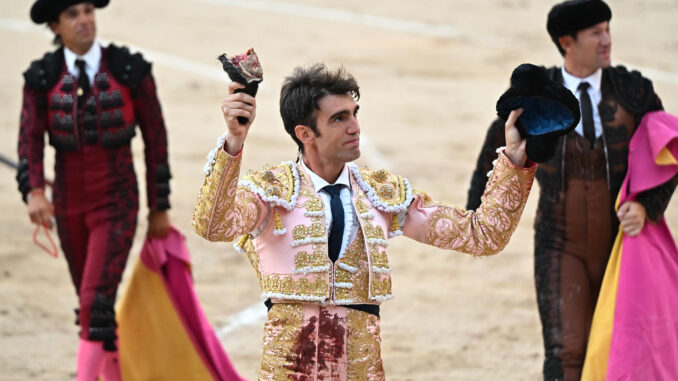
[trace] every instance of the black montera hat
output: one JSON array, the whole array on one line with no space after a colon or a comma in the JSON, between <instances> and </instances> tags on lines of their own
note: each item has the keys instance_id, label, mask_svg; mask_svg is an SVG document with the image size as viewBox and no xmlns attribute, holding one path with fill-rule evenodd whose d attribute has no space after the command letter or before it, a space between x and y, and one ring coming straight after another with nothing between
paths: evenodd
<instances>
[{"instance_id":1,"label":"black montera hat","mask_svg":"<svg viewBox=\"0 0 678 381\"><path fill-rule=\"evenodd\" d=\"M102 8L108 5L109 0L36 0L31 9L30 14L32 21L37 24L48 22L57 19L60 13L67 8L73 5L85 2L90 2L97 8Z\"/></svg>"},{"instance_id":2,"label":"black montera hat","mask_svg":"<svg viewBox=\"0 0 678 381\"><path fill-rule=\"evenodd\" d=\"M522 137L527 139L526 147L527 155L532 161L540 163L549 160L554 154L559 137L573 130L580 121L580 107L577 98L564 86L550 79L543 67L526 63L518 66L513 72L511 78L511 86L498 100L496 106L497 113L500 118L506 121L511 111L522 107L525 112L516 120L516 125Z\"/></svg>"},{"instance_id":3,"label":"black montera hat","mask_svg":"<svg viewBox=\"0 0 678 381\"><path fill-rule=\"evenodd\" d=\"M611 10L607 4L601 0L568 0L555 5L549 12L547 22L547 29L550 36L554 43L558 44L558 38L562 36L575 33L580 30L590 27L604 21L609 21L612 16Z\"/></svg>"}]
</instances>

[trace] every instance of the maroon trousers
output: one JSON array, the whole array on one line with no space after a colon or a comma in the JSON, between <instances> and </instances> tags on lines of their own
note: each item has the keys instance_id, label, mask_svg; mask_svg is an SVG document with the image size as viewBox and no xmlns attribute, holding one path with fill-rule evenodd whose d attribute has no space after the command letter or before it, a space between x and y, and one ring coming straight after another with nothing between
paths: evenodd
<instances>
[{"instance_id":1,"label":"maroon trousers","mask_svg":"<svg viewBox=\"0 0 678 381\"><path fill-rule=\"evenodd\" d=\"M53 197L58 232L62 248L67 259L72 280L79 298L78 318L81 328L80 336L84 339L104 341L105 348L115 350L115 314L113 306L117 290L133 240L138 209L138 188L129 144L112 150L95 145L84 145L77 152L57 152L55 171L56 176Z\"/></svg>"}]
</instances>

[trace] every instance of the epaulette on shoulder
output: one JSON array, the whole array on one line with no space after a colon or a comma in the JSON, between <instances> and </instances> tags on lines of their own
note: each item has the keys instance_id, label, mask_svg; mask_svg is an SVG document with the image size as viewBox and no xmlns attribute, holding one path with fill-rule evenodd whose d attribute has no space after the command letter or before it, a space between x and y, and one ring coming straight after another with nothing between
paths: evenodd
<instances>
[{"instance_id":1,"label":"epaulette on shoulder","mask_svg":"<svg viewBox=\"0 0 678 381\"><path fill-rule=\"evenodd\" d=\"M116 80L127 86L133 87L139 83L151 70L151 63L145 60L143 56L139 53L132 54L127 47L123 46L119 47L111 43L106 49L106 57L109 68Z\"/></svg>"},{"instance_id":2,"label":"epaulette on shoulder","mask_svg":"<svg viewBox=\"0 0 678 381\"><path fill-rule=\"evenodd\" d=\"M299 190L299 175L295 165L292 161L287 161L271 167L267 167L261 170L253 171L242 177L239 182L239 186L247 188L259 196L263 200L291 211L295 205Z\"/></svg>"},{"instance_id":3,"label":"epaulette on shoulder","mask_svg":"<svg viewBox=\"0 0 678 381\"><path fill-rule=\"evenodd\" d=\"M638 115L647 112L655 96L652 81L642 76L640 72L636 70L629 71L626 67L619 65L620 66L611 67L607 70L612 88L622 106L633 114Z\"/></svg>"},{"instance_id":4,"label":"epaulette on shoulder","mask_svg":"<svg viewBox=\"0 0 678 381\"><path fill-rule=\"evenodd\" d=\"M396 213L404 211L408 208L412 200L412 190L407 179L401 176L395 175L390 173L384 169L373 171L366 168L358 168L355 164L350 164L349 167L354 177L366 193L373 206L380 210L385 212Z\"/></svg>"},{"instance_id":5,"label":"epaulette on shoulder","mask_svg":"<svg viewBox=\"0 0 678 381\"><path fill-rule=\"evenodd\" d=\"M48 52L40 59L32 61L28 69L23 73L26 86L35 90L44 91L49 89L57 83L64 64L63 53L63 48L59 48L53 52Z\"/></svg>"}]
</instances>

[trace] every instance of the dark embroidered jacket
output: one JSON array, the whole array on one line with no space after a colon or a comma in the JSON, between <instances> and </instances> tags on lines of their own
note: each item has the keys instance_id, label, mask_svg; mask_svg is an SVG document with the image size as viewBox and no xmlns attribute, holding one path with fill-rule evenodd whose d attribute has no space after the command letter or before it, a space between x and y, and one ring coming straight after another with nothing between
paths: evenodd
<instances>
[{"instance_id":1,"label":"dark embroidered jacket","mask_svg":"<svg viewBox=\"0 0 678 381\"><path fill-rule=\"evenodd\" d=\"M97 145L104 149L118 149L129 146L136 133L136 124L140 127L145 145L146 178L149 208L159 210L169 209L169 180L171 176L168 165L167 136L150 64L139 53L131 54L126 47L111 45L102 49L101 63L84 105L77 105L77 79L67 71L62 48L44 55L41 59L33 61L24 75L25 79L18 148L20 161L17 178L24 201L30 190L45 187L43 162L44 134L48 134L49 142L58 151L80 151L86 145Z\"/></svg>"},{"instance_id":2,"label":"dark embroidered jacket","mask_svg":"<svg viewBox=\"0 0 678 381\"><path fill-rule=\"evenodd\" d=\"M660 99L654 92L652 83L637 71L629 71L622 66L603 69L601 87L602 99L598 106L600 116L603 127L603 138L607 162L606 170L608 186L613 196L618 193L627 170L628 149L630 140L644 114L648 112L663 109ZM480 204L480 199L487 180L486 174L492 167L492 162L496 157L495 148L505 145L504 122L498 119L490 126L473 174L468 194L467 209L476 209ZM551 160L539 166L536 176L541 189L540 206L562 201L566 184L563 171L564 165L565 139L561 139L555 154ZM662 185L640 194L637 201L643 204L651 221L658 221L663 214L678 182L678 177ZM551 78L561 83L563 81L560 67L552 67L547 70Z\"/></svg>"}]
</instances>

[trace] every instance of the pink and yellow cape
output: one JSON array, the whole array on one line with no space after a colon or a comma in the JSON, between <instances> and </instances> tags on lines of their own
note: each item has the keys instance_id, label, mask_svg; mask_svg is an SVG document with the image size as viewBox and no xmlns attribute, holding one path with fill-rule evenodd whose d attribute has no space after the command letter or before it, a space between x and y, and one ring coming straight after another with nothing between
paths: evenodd
<instances>
[{"instance_id":1,"label":"pink and yellow cape","mask_svg":"<svg viewBox=\"0 0 678 381\"><path fill-rule=\"evenodd\" d=\"M664 218L657 223L647 222L639 235L630 238L619 231L607 267L595 312L583 371L582 380L678 380L678 250ZM617 208L626 201L633 200L641 192L665 183L678 172L678 117L659 111L646 114L630 142L629 168L616 203Z\"/></svg>"},{"instance_id":2,"label":"pink and yellow cape","mask_svg":"<svg viewBox=\"0 0 678 381\"><path fill-rule=\"evenodd\" d=\"M140 257L134 268L129 284L119 304L117 313L119 325L118 331L122 374L124 380L244 380L236 372L204 314L194 291L190 268L190 255L186 246L184 236L173 227L166 238L146 239Z\"/></svg>"}]
</instances>

